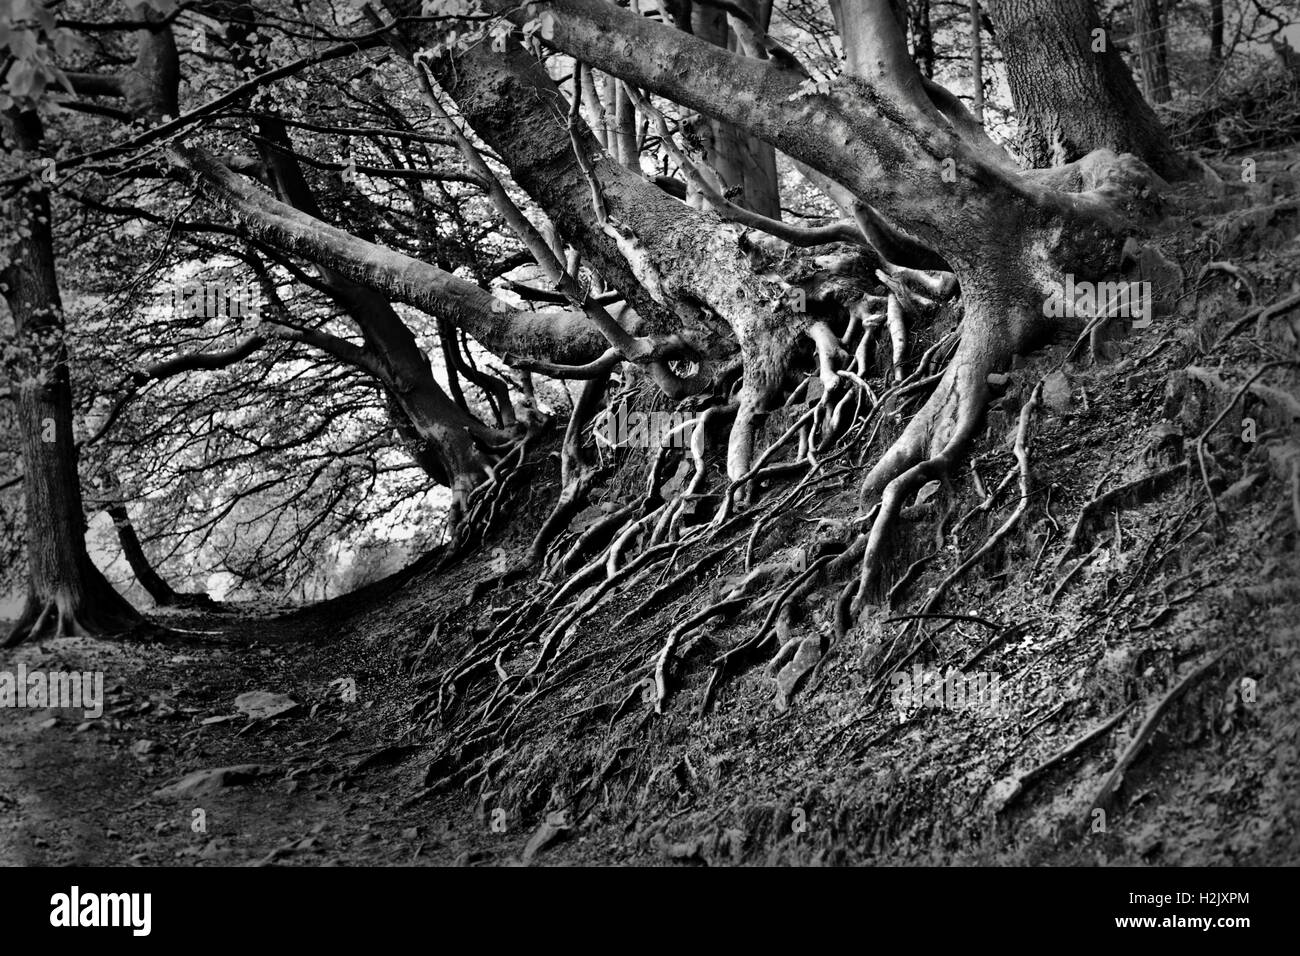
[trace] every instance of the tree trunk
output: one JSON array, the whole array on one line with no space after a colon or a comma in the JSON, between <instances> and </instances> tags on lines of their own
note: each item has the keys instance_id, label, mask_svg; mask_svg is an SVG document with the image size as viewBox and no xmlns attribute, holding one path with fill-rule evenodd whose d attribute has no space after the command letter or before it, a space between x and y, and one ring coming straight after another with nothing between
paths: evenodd
<instances>
[{"instance_id":1,"label":"tree trunk","mask_svg":"<svg viewBox=\"0 0 1300 956\"><path fill-rule=\"evenodd\" d=\"M972 113L977 121L982 124L984 120L983 54L980 6L979 0L970 0L971 30L971 65L973 89L972 94Z\"/></svg>"},{"instance_id":2,"label":"tree trunk","mask_svg":"<svg viewBox=\"0 0 1300 956\"><path fill-rule=\"evenodd\" d=\"M607 81L613 108L612 148L611 153L617 162L635 172L640 172L639 152L637 148L635 127L636 111L627 93L611 76Z\"/></svg>"},{"instance_id":3,"label":"tree trunk","mask_svg":"<svg viewBox=\"0 0 1300 956\"><path fill-rule=\"evenodd\" d=\"M453 529L463 514L470 491L486 477L486 460L475 446L475 441L494 442L504 438L459 407L441 388L434 377L428 356L421 350L414 335L384 296L330 269L321 266L321 274L334 299L361 332L367 353L375 360L381 382L418 440L413 456L435 480L442 480L452 491L450 522ZM277 120L263 119L260 124L264 142L260 150L282 200L319 220L325 217L293 154L293 147L285 126Z\"/></svg>"},{"instance_id":4,"label":"tree trunk","mask_svg":"<svg viewBox=\"0 0 1300 956\"><path fill-rule=\"evenodd\" d=\"M716 175L722 190L732 201L768 218L779 220L782 216L774 148L730 123L701 115L694 124L695 134L703 151L705 162ZM696 4L692 11L692 33L724 48L737 49L738 41L728 24L727 15L719 8ZM755 0L739 0L738 5L748 13L763 30L768 29L772 4Z\"/></svg>"},{"instance_id":5,"label":"tree trunk","mask_svg":"<svg viewBox=\"0 0 1300 956\"><path fill-rule=\"evenodd\" d=\"M1167 179L1182 175L1186 168L1151 107L1142 96L1121 57L1102 28L1092 0L989 0L988 10L995 23L1019 124L1017 149L1026 164L1033 167L1059 166L1073 161L1098 148L1134 154Z\"/></svg>"},{"instance_id":6,"label":"tree trunk","mask_svg":"<svg viewBox=\"0 0 1300 956\"><path fill-rule=\"evenodd\" d=\"M1225 16L1223 0L1210 0L1210 42L1212 59L1217 62L1223 60L1224 50L1224 40Z\"/></svg>"},{"instance_id":7,"label":"tree trunk","mask_svg":"<svg viewBox=\"0 0 1300 956\"><path fill-rule=\"evenodd\" d=\"M833 6L847 60L844 78L810 89L803 74L783 64L740 57L599 0L553 0L553 45L585 62L705 115L724 118L841 185L895 230L944 256L959 281L964 308L960 344L934 393L868 475L863 487L864 505L881 504L869 533L862 535L836 562L863 561L850 605L857 613L873 591L900 507L922 482L947 475L976 430L989 397L988 374L1006 370L1014 355L1053 331L1040 306L1059 275L1107 276L1119 270L1141 191L1148 182L1148 167L1099 148L1064 169L1021 173L952 94L924 78L912 61L897 11L883 0L843 0ZM741 348L744 374L728 445L728 476L736 481L748 468L757 422L782 376L789 346L802 333L801 322L778 305L763 316L746 314L743 299L773 298L732 278L729 289L717 274L742 237L719 223L712 239L676 240L677 260L672 262L671 214L665 210L657 223L640 204L623 206L634 192L597 166L608 203L661 269L660 289L676 302L704 301L731 324ZM540 161L546 123L524 141L517 114L499 144L477 118L468 98L457 97L464 115L529 190L519 166L547 170L546 185L554 189L562 142L544 150L554 159ZM507 83L479 80L502 103L551 102L558 97L513 95ZM1117 129L1132 118L1110 106L1104 121ZM1062 21L1047 36L1072 36ZM710 228L699 213L694 231ZM1124 72L1137 103L1146 105Z\"/></svg>"},{"instance_id":8,"label":"tree trunk","mask_svg":"<svg viewBox=\"0 0 1300 956\"><path fill-rule=\"evenodd\" d=\"M55 273L50 201L46 192L39 188L26 191L13 201L12 235L20 236L3 271L4 296L13 318L19 355L16 379L18 421L23 462L29 584L26 603L4 646L12 646L30 637L122 632L142 622L140 615L115 591L89 557L85 542L85 525L73 427L72 398L61 303ZM4 113L4 131L19 152L36 159L43 133L36 112Z\"/></svg>"},{"instance_id":9,"label":"tree trunk","mask_svg":"<svg viewBox=\"0 0 1300 956\"><path fill-rule=\"evenodd\" d=\"M114 523L119 541L128 564L140 585L144 588L159 607L186 607L212 609L218 605L205 593L178 593L157 573L146 554L124 503L115 502L108 505L105 510Z\"/></svg>"},{"instance_id":10,"label":"tree trunk","mask_svg":"<svg viewBox=\"0 0 1300 956\"><path fill-rule=\"evenodd\" d=\"M1134 0L1133 13L1133 29L1144 94L1153 103L1168 102L1171 97L1167 63L1166 29L1159 0Z\"/></svg>"},{"instance_id":11,"label":"tree trunk","mask_svg":"<svg viewBox=\"0 0 1300 956\"><path fill-rule=\"evenodd\" d=\"M913 57L918 66L926 77L933 78L935 65L935 52L929 0L913 0L909 10L913 40Z\"/></svg>"}]
</instances>

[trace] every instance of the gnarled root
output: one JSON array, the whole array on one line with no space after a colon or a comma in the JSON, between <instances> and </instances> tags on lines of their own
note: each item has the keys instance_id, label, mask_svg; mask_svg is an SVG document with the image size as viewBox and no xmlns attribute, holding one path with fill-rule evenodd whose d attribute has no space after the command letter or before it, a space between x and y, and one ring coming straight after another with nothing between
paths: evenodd
<instances>
[{"instance_id":1,"label":"gnarled root","mask_svg":"<svg viewBox=\"0 0 1300 956\"><path fill-rule=\"evenodd\" d=\"M530 562L536 563L542 560L549 545L568 525L573 516L583 507L599 471L585 450L582 440L583 429L595 417L608 386L608 374L584 382L566 429L561 451L561 479L562 489L556 505L536 535L530 547Z\"/></svg>"},{"instance_id":2,"label":"gnarled root","mask_svg":"<svg viewBox=\"0 0 1300 956\"><path fill-rule=\"evenodd\" d=\"M939 386L892 447L869 473L862 488L863 499L871 500L879 496L880 507L867 534L857 588L851 607L852 618L860 614L878 581L890 532L906 500L925 483L949 474L958 456L973 436L981 420L988 397L987 375L991 370L987 354L980 350L962 347L942 377ZM924 449L936 449L923 459Z\"/></svg>"},{"instance_id":3,"label":"gnarled root","mask_svg":"<svg viewBox=\"0 0 1300 956\"><path fill-rule=\"evenodd\" d=\"M119 634L132 630L145 621L137 611L111 587L98 571L92 568L86 594L79 589L64 586L45 596L30 591L23 610L0 647L13 647L27 640L38 640L48 637L81 636Z\"/></svg>"},{"instance_id":4,"label":"gnarled root","mask_svg":"<svg viewBox=\"0 0 1300 956\"><path fill-rule=\"evenodd\" d=\"M1022 407L1014 447L1020 479L1020 498L1012 514L978 549L957 568L941 581L923 605L920 613L925 614L933 613L939 606L948 590L982 558L987 554L1019 524L1028 508L1032 482L1031 468L1028 450L1028 434L1031 417L1038 404L1043 384L1041 379L1035 386L1029 398Z\"/></svg>"}]
</instances>

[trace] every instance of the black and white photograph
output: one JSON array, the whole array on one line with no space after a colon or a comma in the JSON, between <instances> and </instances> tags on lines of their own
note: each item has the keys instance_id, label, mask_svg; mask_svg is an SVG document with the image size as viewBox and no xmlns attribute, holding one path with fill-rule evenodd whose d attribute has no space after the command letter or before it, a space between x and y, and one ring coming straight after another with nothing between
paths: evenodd
<instances>
[{"instance_id":1,"label":"black and white photograph","mask_svg":"<svg viewBox=\"0 0 1300 956\"><path fill-rule=\"evenodd\" d=\"M663 886L691 896L705 868L938 872L979 894L1018 874L1031 886L1088 871L1112 874L1086 914L1115 939L1173 927L1233 947L1251 935L1253 897L1231 873L1300 865L1300 5L1277 0L1 0L0 37L0 872L40 890L38 906L6 909L6 923L156 938L171 908L157 893L200 877L230 913L329 868L363 892L371 880L454 886L446 868L656 869L666 884L620 900L668 921ZM791 920L800 883L773 873L777 922Z\"/></svg>"}]
</instances>

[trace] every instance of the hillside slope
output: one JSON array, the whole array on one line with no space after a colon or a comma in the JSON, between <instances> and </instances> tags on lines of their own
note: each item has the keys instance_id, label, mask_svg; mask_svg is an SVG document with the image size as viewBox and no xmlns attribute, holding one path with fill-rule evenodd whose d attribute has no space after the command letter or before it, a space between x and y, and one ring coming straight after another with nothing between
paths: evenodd
<instances>
[{"instance_id":1,"label":"hillside slope","mask_svg":"<svg viewBox=\"0 0 1300 956\"><path fill-rule=\"evenodd\" d=\"M1054 343L1015 368L961 483L922 491L891 559L916 577L841 641L819 614L716 669L712 662L749 641L768 607L754 591L734 615L682 630L678 626L743 580L745 556L786 582L816 556L815 542L856 514L856 467L813 483L754 536L749 525L675 555L670 568L621 584L558 633L519 628L528 640L493 643L538 587L528 578L468 602L471 588L517 557L533 529L518 526L453 572L411 582L394 603L361 618L360 629L410 655L438 624L439 653L422 658L409 692L430 758L414 784L426 800L480 813L496 860L544 847L553 859L737 862L1010 862L1295 863L1299 858L1296 731L1300 717L1297 432L1298 312L1266 308L1300 293L1300 214L1294 153L1257 154L1258 184L1208 179L1169 197L1171 217L1157 244L1187 277L1171 314L1065 357L1075 343ZM1034 487L1019 525L952 587L935 617L906 617L1007 519L1019 499L1014 480L980 513L974 473L988 492L1015 472L1014 442L1020 409L1039 378L1045 385L1029 431ZM955 668L985 683L980 705L905 683ZM710 555L708 566L645 606L659 584ZM656 713L655 663L674 634L661 710ZM544 484L533 481L525 514L544 512Z\"/></svg>"},{"instance_id":2,"label":"hillside slope","mask_svg":"<svg viewBox=\"0 0 1300 956\"><path fill-rule=\"evenodd\" d=\"M503 526L480 549L442 567L439 554L356 594L280 617L248 613L169 618L174 631L149 645L68 639L18 651L10 662L104 669L112 686L103 727L46 711L5 723L0 734L0 859L6 862L389 863L1028 863L1275 864L1300 862L1300 442L1300 174L1295 151L1256 156L1257 184L1208 179L1170 195L1168 229L1151 241L1186 277L1166 314L1139 330L1118 321L1103 340L1049 343L1013 369L957 482L922 488L890 550L896 585L840 639L827 612L840 584L823 583L804 618L771 610L806 568L813 581L830 539L848 536L864 464L849 453L802 484L777 475L747 522L734 522L564 597L517 567L557 492L553 449L534 449ZM199 769L237 765L258 768L199 798L213 825L199 833L190 826L191 802L159 794L161 783ZM575 534L640 492L645 461L625 461L572 527ZM235 695L260 688L290 695L297 709L242 723L231 710ZM1022 419L1033 484L1021 502L1015 444ZM926 615L916 616L939 584L975 559ZM979 552L1023 502L1023 513L996 545ZM772 414L769 441L800 410Z\"/></svg>"}]
</instances>

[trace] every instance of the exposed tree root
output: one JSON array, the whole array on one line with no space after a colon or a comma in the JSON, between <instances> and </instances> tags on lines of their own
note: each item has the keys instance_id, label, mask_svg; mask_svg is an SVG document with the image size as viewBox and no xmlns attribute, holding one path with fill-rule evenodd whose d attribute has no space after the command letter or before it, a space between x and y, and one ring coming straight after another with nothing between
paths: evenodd
<instances>
[{"instance_id":1,"label":"exposed tree root","mask_svg":"<svg viewBox=\"0 0 1300 956\"><path fill-rule=\"evenodd\" d=\"M1204 445L1207 439L1236 405L1239 400L1264 372L1276 367L1287 366L1295 367L1300 366L1300 361L1281 360L1262 364L1236 391L1229 402L1196 439L1196 454L1204 487L1216 521L1220 519L1217 499L1211 487L1206 465Z\"/></svg>"},{"instance_id":2,"label":"exposed tree root","mask_svg":"<svg viewBox=\"0 0 1300 956\"><path fill-rule=\"evenodd\" d=\"M717 655L698 705L707 713L725 679L755 656L773 651L769 664L785 700L825 650L826 632L806 615L811 597L831 584L834 634L842 638L887 583L891 607L934 555L919 558L894 582L887 581L897 523L917 491L929 481L948 481L980 426L990 394L990 374L1003 370L1035 319L1022 311L1003 321L990 301L977 299L978 314L963 320L964 335L943 328L917 359L908 357L908 338L932 333L905 325L957 290L951 275L910 274L896 269L882 275L888 294L853 309L843 330L819 318L805 328L813 364L794 381L784 376L793 355L759 354L777 343L744 342L744 373L738 392L721 385L692 425L687 485L666 501L659 491L668 452L659 448L650 460L645 494L609 505L610 512L575 535L562 533L579 507L571 482L533 545L546 570L539 590L520 599L446 671L437 688L435 718L448 720L455 705L462 715L448 736L447 749L467 755L500 746L529 723L529 708L594 660L609 659L617 675L570 717L615 722L638 709L639 683L649 675L649 713L663 713L672 695L675 667L691 649L708 642L708 621L763 615L752 632ZM955 620L928 634L920 626L958 582L1023 524L1033 496L1029 435L1042 390L1040 380L1020 409L1012 467L994 488L978 484L981 500L953 529L959 532L976 514L988 514L1019 477L1019 496L1010 515L932 589L879 660L871 696L881 689L890 669L914 656ZM583 624L618 594L629 595L657 580L647 594L609 626L617 634L672 602L724 562L744 556L740 573L716 583L707 602L683 615L666 636L644 638L631 647L607 642L570 653L585 640ZM860 517L824 526L831 533L798 555L774 546L765 536L778 520L814 508L828 481L863 470ZM1079 542L1090 519L1127 495L1143 493L1181 470L1177 467L1099 495L1088 504L1065 545L1062 561ZM735 415L727 439L725 487L711 489L705 465L706 442L720 421ZM760 450L755 448L765 414L784 403L790 422ZM477 489L471 512L482 523L505 480L496 474L490 488ZM885 330L890 336L890 361L874 365L870 350ZM573 464L583 430L570 421L565 460ZM880 431L898 436L873 462L871 449ZM1006 289L996 285L990 297L1003 302ZM742 553L736 537L747 532Z\"/></svg>"},{"instance_id":3,"label":"exposed tree root","mask_svg":"<svg viewBox=\"0 0 1300 956\"><path fill-rule=\"evenodd\" d=\"M1199 680L1208 674L1218 665L1225 652L1221 651L1212 654L1204 661L1198 665L1163 696L1144 720L1127 747L1101 785L1089 808L1089 817L1094 809L1109 811L1112 800L1128 769L1144 747L1171 706L1178 700Z\"/></svg>"},{"instance_id":4,"label":"exposed tree root","mask_svg":"<svg viewBox=\"0 0 1300 956\"><path fill-rule=\"evenodd\" d=\"M1149 494L1156 493L1171 479L1184 473L1188 468L1187 462L1183 461L1155 473L1144 476L1119 486L1095 497L1084 505L1054 566L1054 570L1058 571L1080 541L1089 523L1111 506L1134 501Z\"/></svg>"},{"instance_id":5,"label":"exposed tree root","mask_svg":"<svg viewBox=\"0 0 1300 956\"><path fill-rule=\"evenodd\" d=\"M100 593L88 599L63 588L45 600L29 594L23 609L0 646L13 647L28 640L40 640L51 637L95 636L127 633L144 623L144 619L104 581L101 588L96 588Z\"/></svg>"},{"instance_id":6,"label":"exposed tree root","mask_svg":"<svg viewBox=\"0 0 1300 956\"><path fill-rule=\"evenodd\" d=\"M922 613L930 613L937 609L949 588L1004 539L1019 523L1027 510L1030 498L1032 480L1028 449L1028 432L1032 414L1037 407L1043 383L1039 380L1021 411L1014 449L1019 468L1021 496L1014 511L1003 524L968 559L937 585L922 607Z\"/></svg>"},{"instance_id":7,"label":"exposed tree root","mask_svg":"<svg viewBox=\"0 0 1300 956\"><path fill-rule=\"evenodd\" d=\"M608 385L608 376L588 380L584 383L568 424L561 449L561 491L556 506L538 531L530 548L530 560L534 563L541 561L549 544L568 524L571 519L586 503L587 496L599 472L583 448L582 433L588 422L594 418Z\"/></svg>"},{"instance_id":8,"label":"exposed tree root","mask_svg":"<svg viewBox=\"0 0 1300 956\"><path fill-rule=\"evenodd\" d=\"M868 532L856 592L850 609L855 619L861 612L878 580L890 531L908 497L927 482L949 474L959 453L973 436L983 412L987 386L984 368L965 363L958 359L944 372L944 383L909 424L893 447L884 455L864 481L862 496L868 500L880 495L880 508ZM929 457L921 458L922 447L936 440L943 441L942 447ZM940 425L940 419L950 419L946 429Z\"/></svg>"},{"instance_id":9,"label":"exposed tree root","mask_svg":"<svg viewBox=\"0 0 1300 956\"><path fill-rule=\"evenodd\" d=\"M998 797L994 810L999 814L1005 812L1025 794L1031 786L1041 779L1052 769L1082 751L1095 741L1103 737L1117 726L1136 705L1131 703L1091 730L1085 733L1037 766L1005 783L999 789Z\"/></svg>"}]
</instances>

